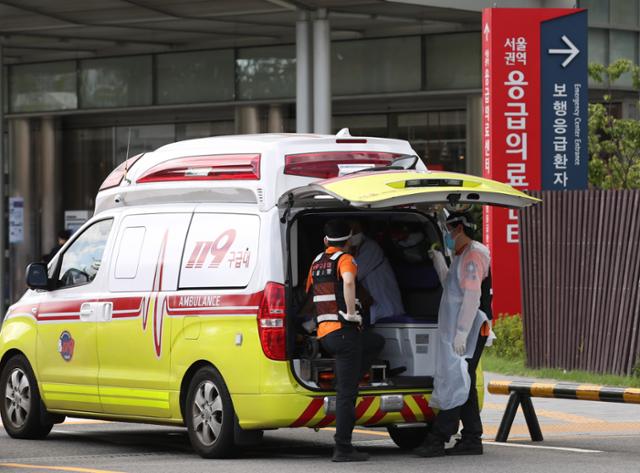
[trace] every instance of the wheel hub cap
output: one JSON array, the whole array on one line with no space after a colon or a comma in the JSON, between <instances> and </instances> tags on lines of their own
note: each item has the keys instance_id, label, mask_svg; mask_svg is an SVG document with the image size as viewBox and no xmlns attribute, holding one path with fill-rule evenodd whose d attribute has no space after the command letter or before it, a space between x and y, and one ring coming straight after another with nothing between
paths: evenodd
<instances>
[{"instance_id":1,"label":"wheel hub cap","mask_svg":"<svg viewBox=\"0 0 640 473\"><path fill-rule=\"evenodd\" d=\"M199 386L193 403L193 420L194 430L199 441L205 445L210 446L216 442L220 434L223 420L222 401L219 391L216 385L210 381L206 381Z\"/></svg>"},{"instance_id":2,"label":"wheel hub cap","mask_svg":"<svg viewBox=\"0 0 640 473\"><path fill-rule=\"evenodd\" d=\"M15 368L8 377L4 392L4 412L10 424L16 428L21 428L26 422L31 408L30 391L30 387L28 379L25 372L20 368Z\"/></svg>"}]
</instances>

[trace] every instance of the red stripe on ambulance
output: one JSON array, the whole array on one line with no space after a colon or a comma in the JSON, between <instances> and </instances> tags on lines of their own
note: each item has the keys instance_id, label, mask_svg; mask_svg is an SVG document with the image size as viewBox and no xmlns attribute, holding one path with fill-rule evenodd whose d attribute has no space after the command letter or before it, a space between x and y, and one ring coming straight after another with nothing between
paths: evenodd
<instances>
[{"instance_id":1,"label":"red stripe on ambulance","mask_svg":"<svg viewBox=\"0 0 640 473\"><path fill-rule=\"evenodd\" d=\"M412 395L413 398L424 416L425 420L431 420L435 417L435 413L433 411L430 407L426 399L421 395Z\"/></svg>"},{"instance_id":2,"label":"red stripe on ambulance","mask_svg":"<svg viewBox=\"0 0 640 473\"><path fill-rule=\"evenodd\" d=\"M322 407L324 402L322 398L314 398L310 403L305 410L298 419L291 424L291 427L300 427L306 425L317 413Z\"/></svg>"},{"instance_id":3,"label":"red stripe on ambulance","mask_svg":"<svg viewBox=\"0 0 640 473\"><path fill-rule=\"evenodd\" d=\"M406 422L415 422L418 420L417 419L415 415L412 411L409 405L405 401L400 413Z\"/></svg>"},{"instance_id":4,"label":"red stripe on ambulance","mask_svg":"<svg viewBox=\"0 0 640 473\"><path fill-rule=\"evenodd\" d=\"M374 425L382 421L385 416L386 416L386 412L385 412L380 409L378 409L375 413L369 420L365 422L365 425L368 426Z\"/></svg>"},{"instance_id":5,"label":"red stripe on ambulance","mask_svg":"<svg viewBox=\"0 0 640 473\"><path fill-rule=\"evenodd\" d=\"M375 398L376 397L370 396L363 398L356 408L356 420L359 420L366 412L373 402Z\"/></svg>"},{"instance_id":6,"label":"red stripe on ambulance","mask_svg":"<svg viewBox=\"0 0 640 473\"><path fill-rule=\"evenodd\" d=\"M320 421L316 424L310 427L316 428L320 428L325 427L329 425L334 422L336 418L335 414L331 414L326 416Z\"/></svg>"}]
</instances>

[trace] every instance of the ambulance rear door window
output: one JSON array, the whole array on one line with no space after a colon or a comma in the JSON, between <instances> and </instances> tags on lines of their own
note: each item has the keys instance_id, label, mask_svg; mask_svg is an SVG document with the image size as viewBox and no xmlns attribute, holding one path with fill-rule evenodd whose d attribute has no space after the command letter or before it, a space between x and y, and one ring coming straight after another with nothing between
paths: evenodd
<instances>
[{"instance_id":1,"label":"ambulance rear door window","mask_svg":"<svg viewBox=\"0 0 640 473\"><path fill-rule=\"evenodd\" d=\"M243 288L248 285L256 267L260 227L260 218L255 215L223 214L203 213L194 215L189 231L182 260L179 285L180 289L207 288Z\"/></svg>"}]
</instances>

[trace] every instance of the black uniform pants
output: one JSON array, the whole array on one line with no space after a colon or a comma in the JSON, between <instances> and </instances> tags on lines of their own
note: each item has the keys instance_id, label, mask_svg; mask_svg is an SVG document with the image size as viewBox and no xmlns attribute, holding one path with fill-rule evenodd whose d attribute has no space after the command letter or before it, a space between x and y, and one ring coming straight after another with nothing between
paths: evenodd
<instances>
[{"instance_id":1,"label":"black uniform pants","mask_svg":"<svg viewBox=\"0 0 640 473\"><path fill-rule=\"evenodd\" d=\"M471 359L467 359L468 365L468 370L471 380L470 392L467 401L462 405L452 409L444 410L439 411L432 428L432 433L446 443L453 434L454 435L458 432L459 424L461 420L463 425L462 436L463 440L469 442L481 442L481 438L483 431L480 413L476 383L476 370L488 336L479 335L477 342L475 351Z\"/></svg>"},{"instance_id":2,"label":"black uniform pants","mask_svg":"<svg viewBox=\"0 0 640 473\"><path fill-rule=\"evenodd\" d=\"M344 451L350 451L352 447L351 443L352 433L355 423L355 408L358 391L358 385L363 373L367 371L384 345L384 339L379 335L369 331L361 331L355 326L344 326L340 329L326 335L320 339L323 348L335 358L336 394L336 433L334 437L337 448Z\"/></svg>"}]
</instances>

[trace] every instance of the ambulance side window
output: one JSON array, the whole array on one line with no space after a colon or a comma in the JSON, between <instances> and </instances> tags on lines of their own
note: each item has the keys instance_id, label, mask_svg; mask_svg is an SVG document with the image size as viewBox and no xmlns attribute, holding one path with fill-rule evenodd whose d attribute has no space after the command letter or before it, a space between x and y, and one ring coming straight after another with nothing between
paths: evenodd
<instances>
[{"instance_id":1,"label":"ambulance side window","mask_svg":"<svg viewBox=\"0 0 640 473\"><path fill-rule=\"evenodd\" d=\"M243 288L248 285L255 269L258 257L258 247L260 228L260 219L257 215L203 213L194 215L187 238L182 259L179 285L179 289L214 288Z\"/></svg>"},{"instance_id":2,"label":"ambulance side window","mask_svg":"<svg viewBox=\"0 0 640 473\"><path fill-rule=\"evenodd\" d=\"M74 241L61 257L60 268L58 272L57 284L57 288L62 288L82 285L87 284L94 280L101 266L102 258L107 240L113 223L113 219L107 219L96 222L88 228L77 238Z\"/></svg>"},{"instance_id":3,"label":"ambulance side window","mask_svg":"<svg viewBox=\"0 0 640 473\"><path fill-rule=\"evenodd\" d=\"M137 274L140 261L142 245L143 245L146 231L145 226L136 226L134 227L128 227L124 229L116 261L115 276L116 279L134 279Z\"/></svg>"},{"instance_id":4,"label":"ambulance side window","mask_svg":"<svg viewBox=\"0 0 640 473\"><path fill-rule=\"evenodd\" d=\"M180 257L192 214L183 212L168 212L162 213L139 214L124 216L116 237L114 254L109 271L109 292L131 292L174 291L177 287Z\"/></svg>"}]
</instances>

